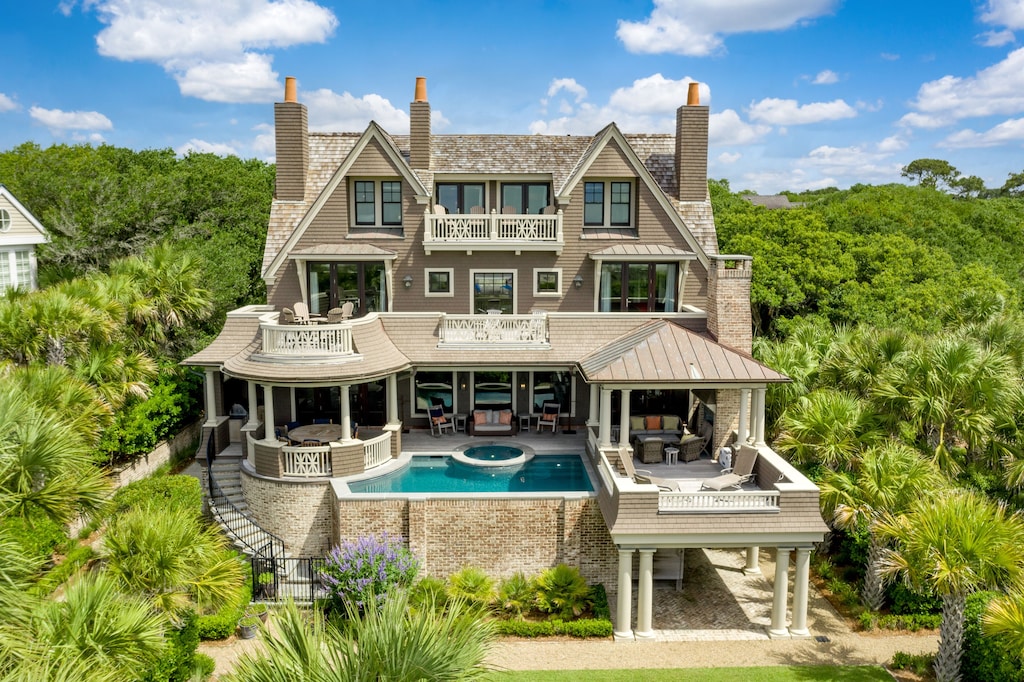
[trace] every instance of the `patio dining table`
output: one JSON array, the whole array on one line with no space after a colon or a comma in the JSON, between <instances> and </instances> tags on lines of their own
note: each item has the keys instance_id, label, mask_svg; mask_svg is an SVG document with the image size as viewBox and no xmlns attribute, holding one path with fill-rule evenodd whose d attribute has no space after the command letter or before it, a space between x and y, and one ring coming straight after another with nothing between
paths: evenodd
<instances>
[{"instance_id":1,"label":"patio dining table","mask_svg":"<svg viewBox=\"0 0 1024 682\"><path fill-rule=\"evenodd\" d=\"M288 436L290 440L300 442L307 439L316 439L323 442L340 441L343 436L341 424L313 424L297 427L288 431Z\"/></svg>"}]
</instances>

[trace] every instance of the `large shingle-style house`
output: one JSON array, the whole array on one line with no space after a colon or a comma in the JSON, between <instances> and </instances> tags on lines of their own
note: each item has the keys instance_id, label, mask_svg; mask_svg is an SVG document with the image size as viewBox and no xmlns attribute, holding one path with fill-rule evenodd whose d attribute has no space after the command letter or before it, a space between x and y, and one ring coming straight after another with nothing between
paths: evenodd
<instances>
[{"instance_id":1,"label":"large shingle-style house","mask_svg":"<svg viewBox=\"0 0 1024 682\"><path fill-rule=\"evenodd\" d=\"M41 224L30 211L22 205L4 185L0 184L0 294L15 288L33 290L37 288L37 277L36 246L48 242L47 233Z\"/></svg>"},{"instance_id":2,"label":"large shingle-style house","mask_svg":"<svg viewBox=\"0 0 1024 682\"><path fill-rule=\"evenodd\" d=\"M292 78L287 81L284 102L275 105L277 181L262 264L268 302L230 312L220 337L185 363L206 369L205 452L221 459L234 448L241 458L234 495L211 484L211 507L224 518L227 506L267 533L266 548L296 556L321 556L339 541L382 531L404 536L428 573L445 575L471 563L499 576L569 562L614 594L617 636L644 638L652 635L652 587L656 562L688 548L746 547L748 571L757 572L759 546L777 549L771 635L806 636L809 552L825 531L815 486L764 444L765 387L788 379L751 358L750 257L720 254L707 186L708 112L692 84L688 103L678 109L676 134L625 134L613 123L591 136L433 134L425 80L417 79L409 135L391 135L374 122L359 133L311 133ZM416 454L506 433L542 452L579 452L583 458L593 492L514 492L506 495L359 493L347 483L406 465ZM753 476L730 489L707 488L700 481L721 471L715 458L726 445L750 456ZM289 437L297 427L318 422L324 443ZM432 439L431 409L458 428ZM792 621L787 620L790 553L796 553ZM658 468L662 481L634 473L634 463Z\"/></svg>"}]
</instances>

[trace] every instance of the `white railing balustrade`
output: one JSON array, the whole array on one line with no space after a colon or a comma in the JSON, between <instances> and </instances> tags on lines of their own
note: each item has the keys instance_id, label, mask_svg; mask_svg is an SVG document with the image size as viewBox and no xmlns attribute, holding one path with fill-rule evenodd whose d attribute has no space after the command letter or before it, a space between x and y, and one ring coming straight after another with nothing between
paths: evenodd
<instances>
[{"instance_id":1,"label":"white railing balustrade","mask_svg":"<svg viewBox=\"0 0 1024 682\"><path fill-rule=\"evenodd\" d=\"M614 493L616 489L613 479L616 475L614 469L607 458L606 454L603 450L597 449L598 457L597 468L603 484L609 492Z\"/></svg>"},{"instance_id":2,"label":"white railing balustrade","mask_svg":"<svg viewBox=\"0 0 1024 682\"><path fill-rule=\"evenodd\" d=\"M364 468L367 470L385 463L391 459L391 444L392 434L389 430L381 435L364 442Z\"/></svg>"},{"instance_id":3,"label":"white railing balustrade","mask_svg":"<svg viewBox=\"0 0 1024 682\"><path fill-rule=\"evenodd\" d=\"M262 339L262 353L270 355L298 356L311 355L349 355L353 353L351 327L349 323L333 324L287 325L272 323L261 323Z\"/></svg>"},{"instance_id":4,"label":"white railing balustrade","mask_svg":"<svg viewBox=\"0 0 1024 682\"><path fill-rule=\"evenodd\" d=\"M283 476L288 477L330 477L332 473L331 459L330 455L331 451L331 446L306 447L296 446L283 446L281 450L283 459Z\"/></svg>"},{"instance_id":5,"label":"white railing balustrade","mask_svg":"<svg viewBox=\"0 0 1024 682\"><path fill-rule=\"evenodd\" d=\"M544 347L548 345L548 327L546 315L540 314L518 315L493 314L481 315L455 315L443 314L439 331L439 345L503 345L533 347Z\"/></svg>"},{"instance_id":6,"label":"white railing balustrade","mask_svg":"<svg viewBox=\"0 0 1024 682\"><path fill-rule=\"evenodd\" d=\"M491 214L437 214L427 210L425 214L425 229L424 245L428 248L458 247L468 245L479 247L495 246L502 244L521 247L560 247L564 244L563 229L563 218L561 210L553 214L500 214L492 210Z\"/></svg>"},{"instance_id":7,"label":"white railing balustrade","mask_svg":"<svg viewBox=\"0 0 1024 682\"><path fill-rule=\"evenodd\" d=\"M662 491L659 496L659 512L694 512L699 513L749 511L778 511L780 494L776 491L730 491L666 492Z\"/></svg>"}]
</instances>

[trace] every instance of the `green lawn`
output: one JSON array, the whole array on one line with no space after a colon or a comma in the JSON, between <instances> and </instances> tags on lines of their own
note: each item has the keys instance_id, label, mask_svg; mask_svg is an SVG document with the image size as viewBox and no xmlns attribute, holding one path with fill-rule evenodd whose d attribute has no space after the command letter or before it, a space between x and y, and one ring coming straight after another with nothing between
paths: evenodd
<instances>
[{"instance_id":1,"label":"green lawn","mask_svg":"<svg viewBox=\"0 0 1024 682\"><path fill-rule=\"evenodd\" d=\"M626 679L632 682L677 682L682 679L688 682L799 682L815 681L864 682L891 682L892 677L880 667L874 666L841 667L835 666L796 666L776 667L765 667L654 669L632 670L515 671L494 674L492 678L498 682L575 682L584 678L589 682L618 682Z\"/></svg>"}]
</instances>

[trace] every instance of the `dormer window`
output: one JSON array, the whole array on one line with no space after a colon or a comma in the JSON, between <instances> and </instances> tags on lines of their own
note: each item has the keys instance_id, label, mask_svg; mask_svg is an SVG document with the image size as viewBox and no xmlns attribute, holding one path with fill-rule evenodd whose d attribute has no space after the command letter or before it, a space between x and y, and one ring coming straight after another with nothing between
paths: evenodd
<instances>
[{"instance_id":1,"label":"dormer window","mask_svg":"<svg viewBox=\"0 0 1024 682\"><path fill-rule=\"evenodd\" d=\"M584 227L628 227L632 226L633 205L632 196L634 183L630 181L586 181L584 185Z\"/></svg>"},{"instance_id":2,"label":"dormer window","mask_svg":"<svg viewBox=\"0 0 1024 682\"><path fill-rule=\"evenodd\" d=\"M400 226L402 222L402 182L393 180L354 180L353 185L353 205L354 225L359 227L376 226Z\"/></svg>"}]
</instances>

